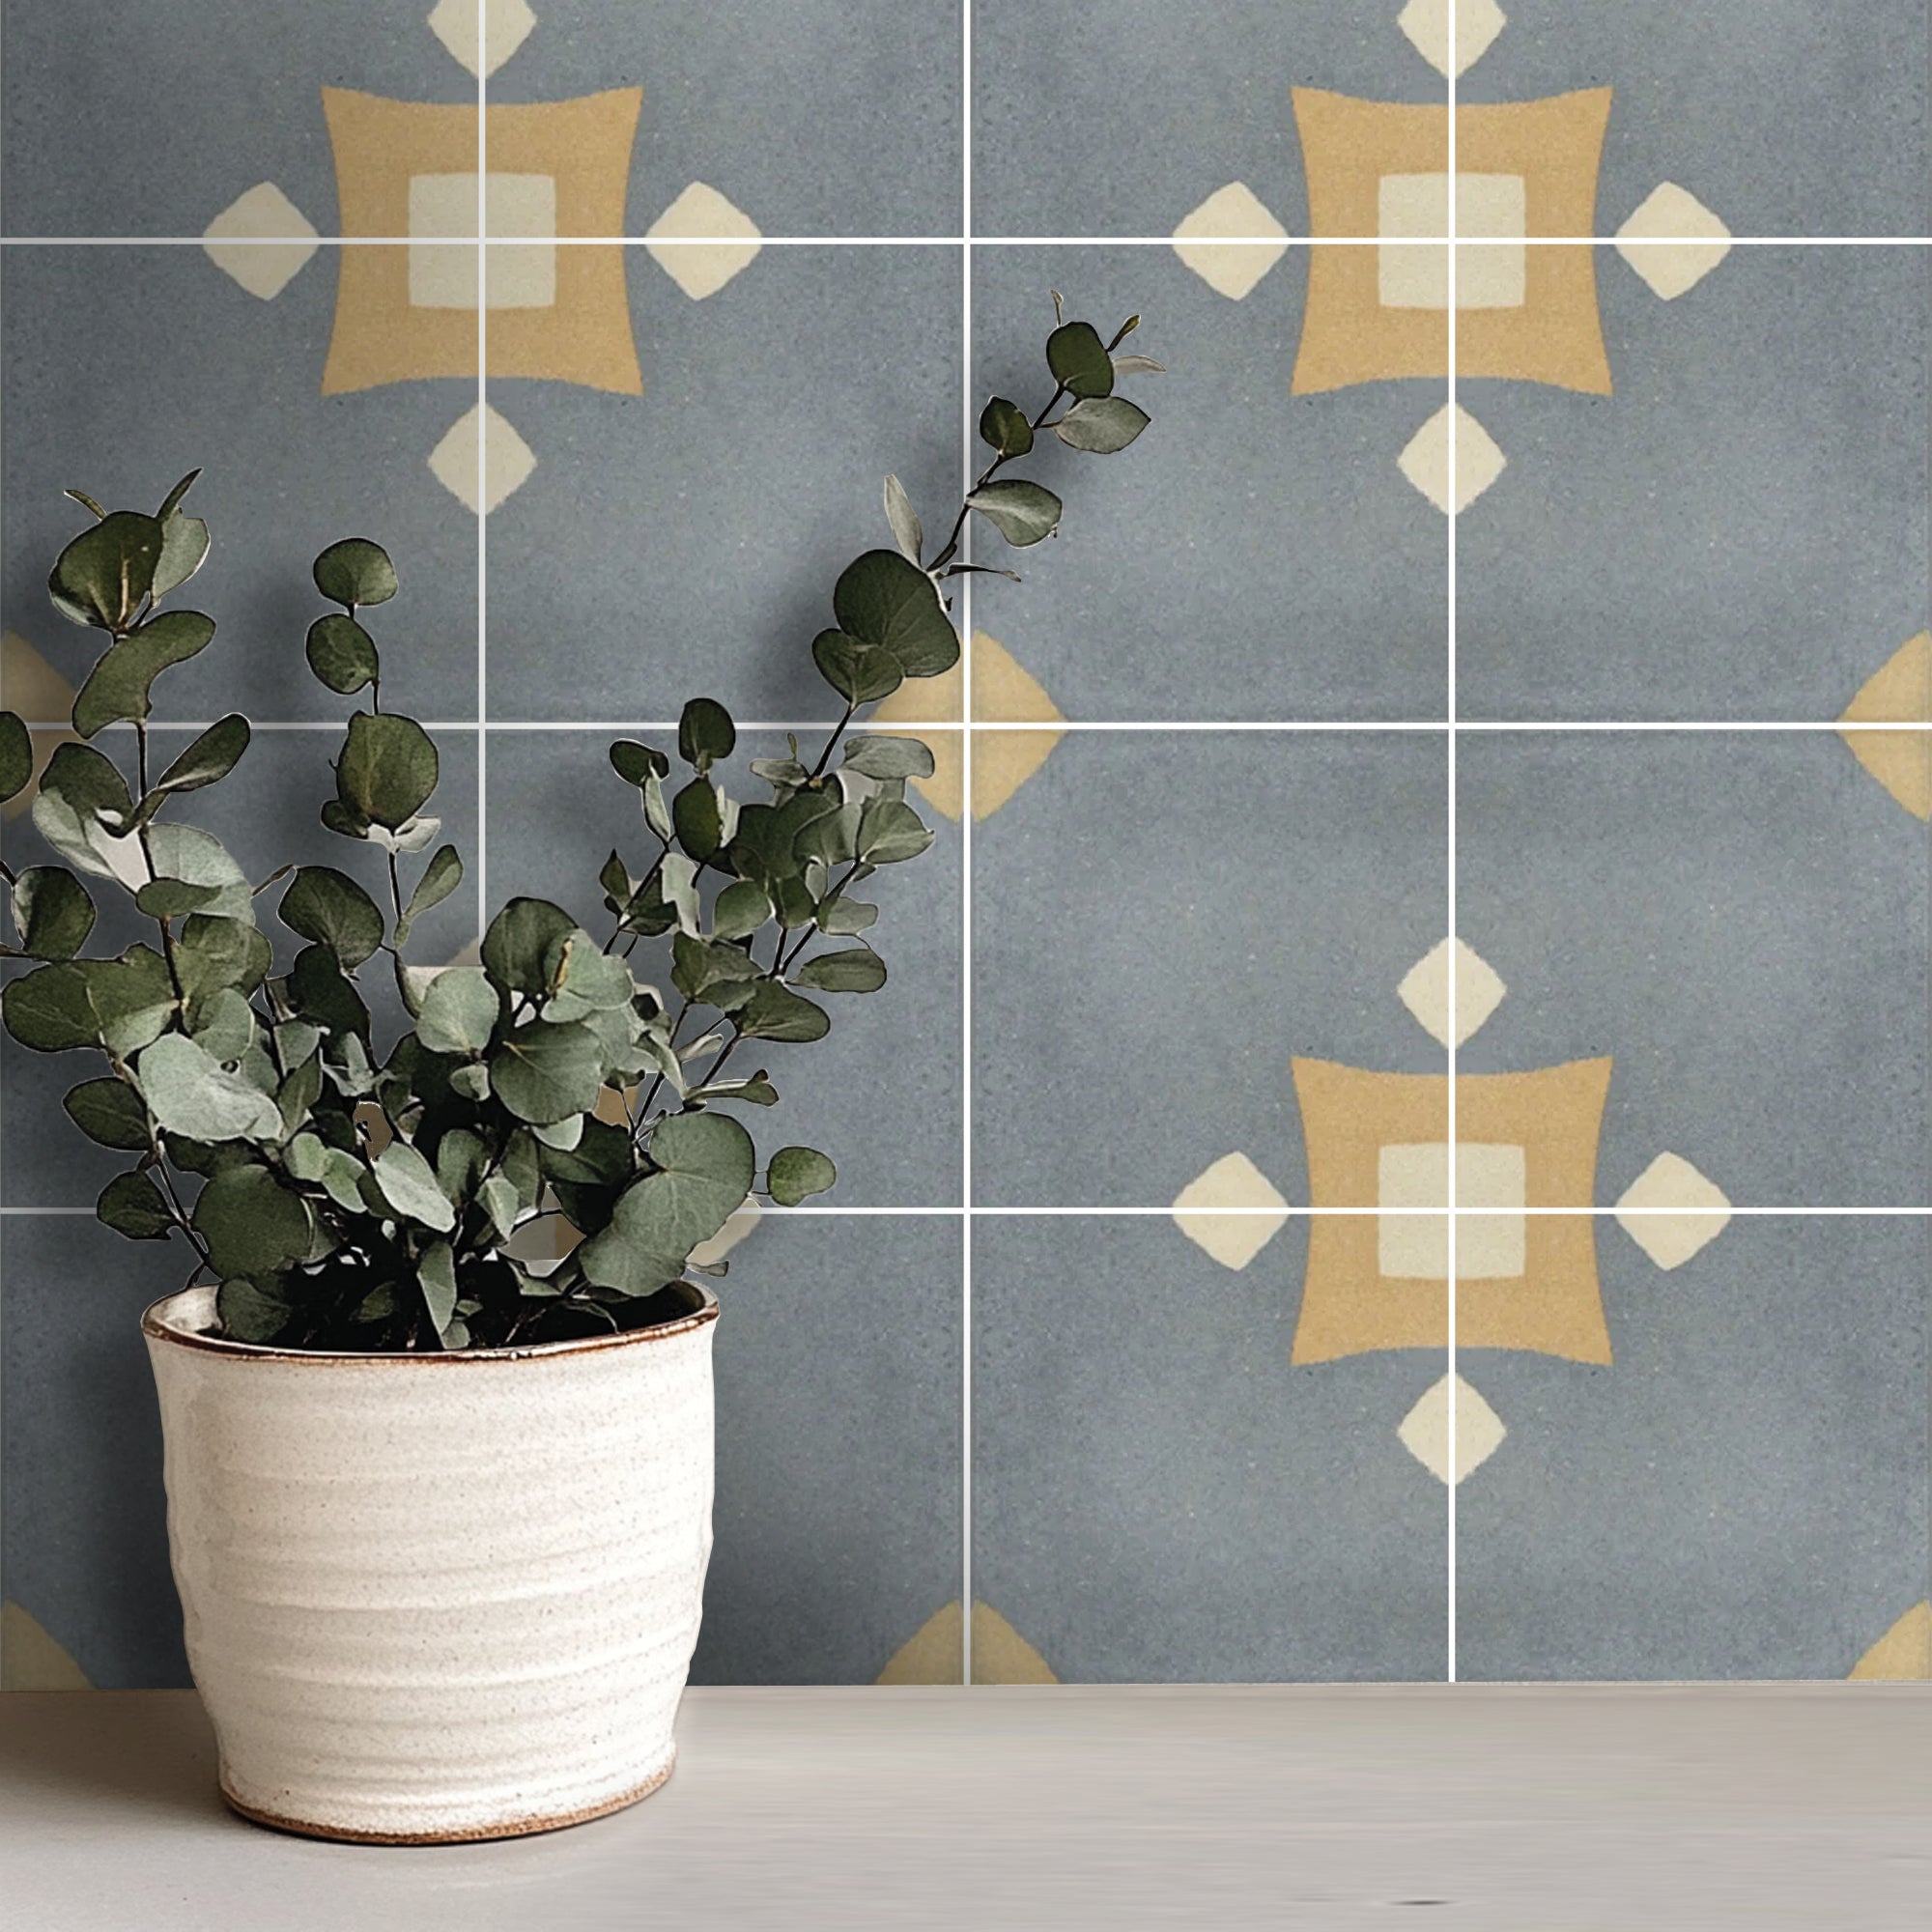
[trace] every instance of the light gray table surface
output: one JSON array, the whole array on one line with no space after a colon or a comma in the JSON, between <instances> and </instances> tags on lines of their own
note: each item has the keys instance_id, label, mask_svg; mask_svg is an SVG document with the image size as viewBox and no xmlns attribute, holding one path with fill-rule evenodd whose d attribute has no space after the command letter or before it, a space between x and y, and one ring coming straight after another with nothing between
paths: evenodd
<instances>
[{"instance_id":1,"label":"light gray table surface","mask_svg":"<svg viewBox=\"0 0 1932 1932\"><path fill-rule=\"evenodd\" d=\"M0 1699L0 1921L18 1932L272 1932L609 1927L1138 1927L1468 1928L1468 1932L1919 1931L1932 1921L1932 1684L1714 1688L1315 1688L705 1690L689 1692L679 1720L680 1762L668 1785L631 1811L545 1837L448 1848L341 1847L276 1834L235 1819L215 1797L213 1737L192 1692L14 1692Z\"/></svg>"}]
</instances>

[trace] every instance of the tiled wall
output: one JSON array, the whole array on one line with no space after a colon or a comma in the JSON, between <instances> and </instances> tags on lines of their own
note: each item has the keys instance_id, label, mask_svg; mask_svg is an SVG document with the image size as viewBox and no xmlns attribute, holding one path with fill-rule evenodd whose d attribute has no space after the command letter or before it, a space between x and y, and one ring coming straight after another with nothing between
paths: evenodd
<instances>
[{"instance_id":1,"label":"tiled wall","mask_svg":"<svg viewBox=\"0 0 1932 1932\"><path fill-rule=\"evenodd\" d=\"M820 1212L766 1217L737 1246L719 1344L719 1533L697 1676L713 1682L936 1680L980 1681L1932 1676L1932 1098L1928 1098L1932 667L1928 11L1923 1L1118 0L328 0L298 7L8 0L3 17L4 701L56 724L84 658L40 586L71 520L61 487L148 504L193 463L219 545L197 588L224 635L161 690L171 731L239 703L271 728L214 810L247 866L308 850L337 712L299 668L309 555L352 528L392 545L408 589L380 626L395 702L443 726L443 811L487 898L535 891L592 906L591 871L634 813L602 759L611 726L663 728L699 689L772 733L828 715L805 652L837 568L879 527L879 475L895 469L932 521L957 493L984 394L1028 394L1055 287L1099 323L1143 311L1154 427L1118 462L1042 456L1071 504L1062 539L971 594L972 673L895 714L933 738L938 851L884 892L891 987L788 1073L787 1133L834 1151L843 1179ZM1 1053L6 1681L182 1682L152 1397L132 1318L179 1268L89 1218L105 1169L54 1110L64 1066ZM478 170L496 177L494 242L434 234ZM473 893L423 927L451 955L475 936Z\"/></svg>"}]
</instances>

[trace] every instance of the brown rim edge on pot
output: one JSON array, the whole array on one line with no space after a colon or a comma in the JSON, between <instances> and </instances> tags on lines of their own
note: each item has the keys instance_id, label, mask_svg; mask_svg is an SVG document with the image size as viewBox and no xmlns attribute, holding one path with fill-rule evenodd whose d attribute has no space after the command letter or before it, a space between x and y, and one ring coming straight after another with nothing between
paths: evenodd
<instances>
[{"instance_id":1,"label":"brown rim edge on pot","mask_svg":"<svg viewBox=\"0 0 1932 1932\"><path fill-rule=\"evenodd\" d=\"M702 1298L699 1308L672 1322L613 1334L501 1348L427 1352L309 1350L241 1342L170 1326L159 1312L195 1289L179 1290L155 1301L144 1311L141 1321L143 1333L153 1339L233 1358L336 1366L383 1364L415 1367L479 1365L531 1358L544 1359L673 1339L694 1332L720 1316L718 1300L708 1289L687 1283ZM549 1825L534 1824L521 1829L534 1832L553 1828ZM574 1819L559 1819L557 1825L572 1823Z\"/></svg>"},{"instance_id":2,"label":"brown rim edge on pot","mask_svg":"<svg viewBox=\"0 0 1932 1932\"><path fill-rule=\"evenodd\" d=\"M450 1844L520 1837L564 1829L590 1822L633 1805L655 1792L669 1778L675 1764L675 1749L669 1762L650 1779L615 1797L572 1812L507 1820L496 1825L421 1833L386 1833L329 1827L289 1818L253 1806L236 1797L224 1783L219 1786L222 1799L235 1813L257 1824L302 1837L328 1841L397 1846Z\"/></svg>"}]
</instances>

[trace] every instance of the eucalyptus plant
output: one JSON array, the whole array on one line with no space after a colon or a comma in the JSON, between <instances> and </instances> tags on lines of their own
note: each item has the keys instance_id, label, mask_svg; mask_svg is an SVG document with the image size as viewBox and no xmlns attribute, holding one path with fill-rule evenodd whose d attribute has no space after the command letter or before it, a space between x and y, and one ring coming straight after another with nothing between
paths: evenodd
<instances>
[{"instance_id":1,"label":"eucalyptus plant","mask_svg":"<svg viewBox=\"0 0 1932 1932\"><path fill-rule=\"evenodd\" d=\"M250 747L247 720L223 716L156 777L148 726L156 679L211 643L213 618L162 605L195 576L211 547L207 524L185 510L192 473L150 516L71 495L96 520L61 552L48 584L61 614L108 638L72 706L72 731L41 772L32 820L62 865L1 866L19 943L0 954L33 963L0 994L6 1029L28 1049L99 1053L106 1069L67 1094L65 1110L91 1140L135 1158L99 1195L99 1218L135 1241L185 1238L227 1337L306 1350L390 1351L497 1347L626 1330L672 1319L695 1305L699 1252L752 1195L789 1208L834 1184L833 1160L798 1145L761 1155L736 1110L778 1102L759 1044L819 1040L832 1024L820 998L876 991L888 970L869 938L878 908L854 895L877 872L923 854L933 838L904 794L934 763L918 739L851 731L861 713L902 684L952 670L961 651L942 585L972 569L959 553L970 514L1022 549L1057 532L1063 504L1039 482L1002 473L1047 431L1077 451L1122 450L1149 422L1115 383L1158 364L1118 352L1137 316L1106 342L1088 323L1059 321L1045 347L1053 392L1036 414L996 396L979 423L992 456L931 554L908 494L888 476L884 506L896 548L866 551L841 573L811 655L844 707L821 750L750 762L765 797L741 800L724 781L737 734L724 706L701 696L684 706L674 752L620 738L609 760L641 808L643 861L613 849L601 870L604 938L547 899L514 897L487 924L477 964L422 969L405 960L413 924L460 887L464 864L429 810L439 781L438 749L418 722L383 707L383 660L365 618L399 591L390 556L364 537L333 543L313 563L314 585L330 609L307 631L307 666L330 693L367 700L349 717L321 822L356 851L356 869L288 864L254 885L214 837L173 816L184 797L227 778ZM125 895L154 934L110 957L84 957L101 888ZM26 723L0 713L0 798L33 782L35 753ZM552 1268L520 1260L515 1236L554 1215L581 1237ZM378 1043L376 990L362 976L387 968L408 1025L391 1044ZM632 961L640 942L668 940L668 992L639 981ZM256 904L275 890L278 920L299 943L280 972ZM131 726L132 773L101 748L113 726Z\"/></svg>"}]
</instances>

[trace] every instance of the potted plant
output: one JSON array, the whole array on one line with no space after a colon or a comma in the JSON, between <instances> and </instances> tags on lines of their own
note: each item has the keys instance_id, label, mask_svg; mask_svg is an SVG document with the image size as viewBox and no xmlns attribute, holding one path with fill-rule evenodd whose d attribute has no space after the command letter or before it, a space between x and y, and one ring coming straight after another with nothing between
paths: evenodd
<instances>
[{"instance_id":1,"label":"potted plant","mask_svg":"<svg viewBox=\"0 0 1932 1932\"><path fill-rule=\"evenodd\" d=\"M845 706L820 752L751 763L768 797L740 801L722 781L736 736L725 708L702 696L684 706L675 753L620 739L610 761L642 807L645 861L613 850L600 872L603 937L547 899L512 898L488 922L477 964L424 971L405 961L412 923L458 888L464 866L431 814L439 753L420 724L382 706L382 658L363 617L398 593L391 558L362 537L332 544L313 564L328 611L307 633L307 664L329 691L367 701L350 716L321 820L360 855L359 871L291 863L254 885L213 837L175 816L185 796L226 778L250 746L246 719L224 716L156 775L147 724L156 676L208 647L214 621L163 604L195 575L211 543L180 482L155 514L104 510L60 553L49 586L61 613L108 637L34 796L33 821L61 863L5 871L24 970L0 994L6 1029L29 1049L100 1054L105 1068L65 1096L73 1123L132 1162L99 1197L99 1217L131 1240L185 1240L194 1255L187 1285L143 1317L163 1423L171 1548L191 1667L215 1726L228 1803L258 1821L327 1837L406 1843L514 1834L582 1821L640 1799L668 1775L711 1540L713 1294L704 1248L753 1194L787 1208L834 1184L833 1161L801 1146L760 1154L737 1112L777 1102L757 1044L819 1039L831 1025L820 997L872 991L887 978L859 888L931 844L904 785L933 769L923 743L849 728L902 681L951 670L960 652L941 585L956 575L969 513L1023 547L1056 531L1062 503L1038 483L999 474L1047 429L1080 451L1123 449L1148 422L1115 381L1159 365L1117 353L1138 317L1105 342L1088 323L1060 321L1046 344L1053 395L1034 416L995 397L979 425L993 454L934 553L896 479L885 480L895 550L868 550L841 573L812 657ZM101 888L127 895L153 934L110 957L84 957ZM0 713L0 798L33 782L35 755L24 721ZM555 1215L580 1238L550 1267L526 1260L528 1229ZM639 982L632 966L640 942L667 952L668 989ZM298 947L279 959L255 908L270 894ZM131 724L132 772L101 749L103 731Z\"/></svg>"}]
</instances>

